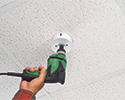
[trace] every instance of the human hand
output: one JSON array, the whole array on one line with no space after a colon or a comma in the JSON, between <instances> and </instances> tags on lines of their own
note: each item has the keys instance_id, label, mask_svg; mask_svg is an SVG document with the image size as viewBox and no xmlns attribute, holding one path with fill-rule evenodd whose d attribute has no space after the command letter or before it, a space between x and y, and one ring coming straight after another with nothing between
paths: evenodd
<instances>
[{"instance_id":1,"label":"human hand","mask_svg":"<svg viewBox=\"0 0 125 100\"><path fill-rule=\"evenodd\" d=\"M44 82L46 74L44 73L46 73L46 69L41 66L40 65L38 69L37 67L32 68L28 67L24 69L27 70L31 71L29 72L34 72L39 70L40 68L41 70L39 77L32 80L33 81L28 82L24 80L21 81L20 85L20 89L23 89L31 91L34 95L35 94L40 90L42 89L45 84Z\"/></svg>"}]
</instances>

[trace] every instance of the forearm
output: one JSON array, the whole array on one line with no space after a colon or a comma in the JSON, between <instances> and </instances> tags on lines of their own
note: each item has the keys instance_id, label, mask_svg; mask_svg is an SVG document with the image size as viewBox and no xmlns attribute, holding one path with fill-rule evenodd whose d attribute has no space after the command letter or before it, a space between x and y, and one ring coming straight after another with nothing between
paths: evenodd
<instances>
[{"instance_id":1,"label":"forearm","mask_svg":"<svg viewBox=\"0 0 125 100\"><path fill-rule=\"evenodd\" d=\"M22 89L20 89L14 96L12 100L36 100L36 98L34 94L30 91Z\"/></svg>"}]
</instances>

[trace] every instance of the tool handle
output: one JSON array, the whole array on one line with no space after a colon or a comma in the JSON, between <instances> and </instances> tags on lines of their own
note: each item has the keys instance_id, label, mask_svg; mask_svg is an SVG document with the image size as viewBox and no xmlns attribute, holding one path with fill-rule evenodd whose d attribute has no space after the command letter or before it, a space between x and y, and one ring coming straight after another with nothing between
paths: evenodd
<instances>
[{"instance_id":1,"label":"tool handle","mask_svg":"<svg viewBox=\"0 0 125 100\"><path fill-rule=\"evenodd\" d=\"M29 82L34 79L38 77L39 77L40 71L40 70L36 72L32 72L24 70L23 71L22 79L28 81Z\"/></svg>"}]
</instances>

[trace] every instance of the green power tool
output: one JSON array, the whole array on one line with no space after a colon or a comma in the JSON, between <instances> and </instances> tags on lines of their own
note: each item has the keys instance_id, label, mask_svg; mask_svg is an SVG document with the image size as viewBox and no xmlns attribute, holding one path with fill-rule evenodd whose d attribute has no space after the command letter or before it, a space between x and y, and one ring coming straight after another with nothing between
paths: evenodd
<instances>
[{"instance_id":1,"label":"green power tool","mask_svg":"<svg viewBox=\"0 0 125 100\"><path fill-rule=\"evenodd\" d=\"M56 54L52 54L48 59L47 69L46 72L46 76L44 82L47 83L56 83L60 82L58 83L64 84L65 80L65 71L67 62L66 57L66 53L70 51L72 47L72 40L70 36L66 34L62 33L58 33L60 34L55 34L52 38L51 44L51 48L56 52ZM39 77L40 71L40 70L36 72L34 72L26 71L24 68L23 73L16 73L12 72L4 73L0 73L0 75L6 75L13 76L22 77L23 80L30 81L38 77Z\"/></svg>"}]
</instances>

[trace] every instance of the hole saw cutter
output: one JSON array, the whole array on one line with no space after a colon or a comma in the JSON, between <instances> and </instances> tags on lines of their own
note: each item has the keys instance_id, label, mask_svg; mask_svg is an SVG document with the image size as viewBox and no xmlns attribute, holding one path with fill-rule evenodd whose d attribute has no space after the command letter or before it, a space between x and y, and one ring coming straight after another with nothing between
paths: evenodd
<instances>
[{"instance_id":1,"label":"hole saw cutter","mask_svg":"<svg viewBox=\"0 0 125 100\"><path fill-rule=\"evenodd\" d=\"M51 42L51 47L54 52L56 52L56 54L52 54L48 59L46 74L46 76L44 82L47 83L59 83L64 84L65 80L65 71L67 62L66 57L66 53L70 51L72 47L72 38L67 34L63 33L60 33L56 34L52 37ZM38 77L39 77L40 71L40 70L36 72L31 72L24 69L23 72L23 73L8 72L6 73L0 73L0 75L4 75L13 76L22 77L23 80L30 81Z\"/></svg>"}]
</instances>

